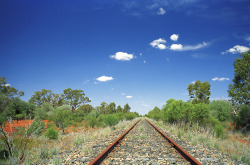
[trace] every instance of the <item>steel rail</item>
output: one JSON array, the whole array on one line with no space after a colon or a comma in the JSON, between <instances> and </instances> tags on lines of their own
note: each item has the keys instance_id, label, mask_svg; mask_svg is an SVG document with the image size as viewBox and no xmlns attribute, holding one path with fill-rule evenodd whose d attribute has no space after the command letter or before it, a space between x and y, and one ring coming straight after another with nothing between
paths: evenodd
<instances>
[{"instance_id":1,"label":"steel rail","mask_svg":"<svg viewBox=\"0 0 250 165\"><path fill-rule=\"evenodd\" d=\"M146 118L146 121L156 129L170 144L170 145L178 151L187 161L191 163L191 165L202 165L202 163L201 163L197 160L191 155L188 153L178 145L175 142L162 132L155 126L149 121Z\"/></svg>"},{"instance_id":2,"label":"steel rail","mask_svg":"<svg viewBox=\"0 0 250 165\"><path fill-rule=\"evenodd\" d=\"M124 135L127 135L141 119L140 119L134 124L132 125L134 126L132 126L122 135L118 138L110 145L104 150L94 159L87 165L97 165L101 163L106 157L110 151L112 151L115 146L126 136Z\"/></svg>"}]
</instances>

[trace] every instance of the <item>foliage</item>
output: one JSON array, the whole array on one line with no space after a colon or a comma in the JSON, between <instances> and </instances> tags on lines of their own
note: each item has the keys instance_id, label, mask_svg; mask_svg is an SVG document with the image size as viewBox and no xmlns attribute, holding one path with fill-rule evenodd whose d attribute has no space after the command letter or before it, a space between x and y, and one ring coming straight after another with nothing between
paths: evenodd
<instances>
[{"instance_id":1,"label":"foliage","mask_svg":"<svg viewBox=\"0 0 250 165\"><path fill-rule=\"evenodd\" d=\"M235 71L234 69L235 74L234 76L233 83L229 85L229 87L228 91L229 97L232 97L232 102L235 103L241 104L248 105L250 104L250 91L249 93L250 85L250 51L248 51L235 60L234 65Z\"/></svg>"},{"instance_id":2,"label":"foliage","mask_svg":"<svg viewBox=\"0 0 250 165\"><path fill-rule=\"evenodd\" d=\"M65 129L68 125L70 123L71 117L71 108L69 106L65 105L57 108L56 109L54 117L52 117L52 121L56 124L56 126L62 129L64 134Z\"/></svg>"},{"instance_id":3,"label":"foliage","mask_svg":"<svg viewBox=\"0 0 250 165\"><path fill-rule=\"evenodd\" d=\"M83 111L83 113L89 113L94 110L93 106L89 104L83 104L85 105L81 105L77 110L78 111Z\"/></svg>"},{"instance_id":4,"label":"foliage","mask_svg":"<svg viewBox=\"0 0 250 165\"><path fill-rule=\"evenodd\" d=\"M13 98L10 102L3 114L4 115L7 117L11 117L18 120L21 119L31 117L35 116L34 115L35 106L19 99L20 98Z\"/></svg>"},{"instance_id":5,"label":"foliage","mask_svg":"<svg viewBox=\"0 0 250 165\"><path fill-rule=\"evenodd\" d=\"M215 117L220 121L222 122L227 121L230 119L231 115L231 108L229 102L218 100L216 101L214 101L209 104L209 106L210 114Z\"/></svg>"},{"instance_id":6,"label":"foliage","mask_svg":"<svg viewBox=\"0 0 250 165\"><path fill-rule=\"evenodd\" d=\"M154 109L148 112L149 117L153 119L158 120L159 120L161 116L160 112L161 113L159 108L157 107L154 108Z\"/></svg>"},{"instance_id":7,"label":"foliage","mask_svg":"<svg viewBox=\"0 0 250 165\"><path fill-rule=\"evenodd\" d=\"M128 104L128 103L124 105L123 113L124 111L124 113L129 112L130 112L131 108Z\"/></svg>"},{"instance_id":8,"label":"foliage","mask_svg":"<svg viewBox=\"0 0 250 165\"><path fill-rule=\"evenodd\" d=\"M87 121L86 126L89 126L93 128L97 123L97 119L99 115L100 115L98 111L93 111L87 115L85 119Z\"/></svg>"},{"instance_id":9,"label":"foliage","mask_svg":"<svg viewBox=\"0 0 250 165\"><path fill-rule=\"evenodd\" d=\"M171 99L166 102L167 103L163 106L162 113L162 117L163 121L172 123L180 121L184 121L185 123L189 122L190 119L192 115L191 113L193 112L194 106L193 104L186 102L181 101L183 100L177 100Z\"/></svg>"},{"instance_id":10,"label":"foliage","mask_svg":"<svg viewBox=\"0 0 250 165\"><path fill-rule=\"evenodd\" d=\"M192 122L200 122L198 123L203 124L204 119L208 118L209 114L209 112L208 105L203 103L199 103L201 104L196 104L195 107L192 112L192 118L191 116Z\"/></svg>"},{"instance_id":11,"label":"foliage","mask_svg":"<svg viewBox=\"0 0 250 165\"><path fill-rule=\"evenodd\" d=\"M110 114L117 112L116 111L116 104L113 102L112 102L108 105L107 109L107 113Z\"/></svg>"},{"instance_id":12,"label":"foliage","mask_svg":"<svg viewBox=\"0 0 250 165\"><path fill-rule=\"evenodd\" d=\"M236 117L236 125L237 127L241 127L243 131L249 130L250 128L250 106L246 105L243 105L241 108L241 109Z\"/></svg>"},{"instance_id":13,"label":"foliage","mask_svg":"<svg viewBox=\"0 0 250 165\"><path fill-rule=\"evenodd\" d=\"M83 97L85 96L84 91L79 89L80 90L73 90L70 88L63 90L64 96L65 99L72 108L72 112L80 106L80 105L90 102L89 98L87 97Z\"/></svg>"},{"instance_id":14,"label":"foliage","mask_svg":"<svg viewBox=\"0 0 250 165\"><path fill-rule=\"evenodd\" d=\"M48 103L54 106L59 106L63 104L63 100L64 100L62 95L58 94L53 94L51 90L42 89L41 91L36 91L34 92L35 94L31 96L30 100L28 101L33 104L34 104L39 107L43 105L44 103Z\"/></svg>"},{"instance_id":15,"label":"foliage","mask_svg":"<svg viewBox=\"0 0 250 165\"><path fill-rule=\"evenodd\" d=\"M128 120L132 120L137 117L137 116L138 115L133 112L128 112L123 115L125 115L125 119Z\"/></svg>"},{"instance_id":16,"label":"foliage","mask_svg":"<svg viewBox=\"0 0 250 165\"><path fill-rule=\"evenodd\" d=\"M119 105L118 104L116 111L118 113L123 112L123 108Z\"/></svg>"},{"instance_id":17,"label":"foliage","mask_svg":"<svg viewBox=\"0 0 250 165\"><path fill-rule=\"evenodd\" d=\"M208 104L209 102L209 97L211 93L210 92L210 86L211 86L208 81L203 82L203 83L199 80L197 81L193 84L194 83L189 84L187 90L188 88L190 98L193 104L202 103Z\"/></svg>"},{"instance_id":18,"label":"foliage","mask_svg":"<svg viewBox=\"0 0 250 165\"><path fill-rule=\"evenodd\" d=\"M41 120L37 119L35 119L32 123L28 130L27 131L27 132L29 136L33 134L37 135L41 135L41 134L45 127L45 123Z\"/></svg>"},{"instance_id":19,"label":"foliage","mask_svg":"<svg viewBox=\"0 0 250 165\"><path fill-rule=\"evenodd\" d=\"M44 135L50 139L58 139L58 131L59 133L58 129L57 131L55 127L50 127L45 131Z\"/></svg>"},{"instance_id":20,"label":"foliage","mask_svg":"<svg viewBox=\"0 0 250 165\"><path fill-rule=\"evenodd\" d=\"M106 119L104 121L106 125L112 126L117 124L119 122L118 118L114 117L116 116L112 114L107 114L109 115L106 115L104 119Z\"/></svg>"},{"instance_id":21,"label":"foliage","mask_svg":"<svg viewBox=\"0 0 250 165\"><path fill-rule=\"evenodd\" d=\"M221 125L215 125L214 129L215 131L216 136L219 138L223 138L224 136L224 127Z\"/></svg>"}]
</instances>

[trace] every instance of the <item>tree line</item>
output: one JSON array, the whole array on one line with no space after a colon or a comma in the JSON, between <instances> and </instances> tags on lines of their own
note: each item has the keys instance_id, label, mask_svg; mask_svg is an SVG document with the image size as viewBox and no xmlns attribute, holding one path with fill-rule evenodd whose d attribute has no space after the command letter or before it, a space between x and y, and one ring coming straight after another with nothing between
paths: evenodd
<instances>
[{"instance_id":1,"label":"tree line","mask_svg":"<svg viewBox=\"0 0 250 165\"><path fill-rule=\"evenodd\" d=\"M250 65L250 51L248 51L235 60L234 65L234 78L229 85L228 90L228 95L232 100L215 100L210 102L209 98L211 94L210 89L211 85L208 81L202 82L199 80L193 83L189 84L187 90L188 90L190 99L186 102L179 100L170 99L166 101L166 103L161 109L157 107L150 111L147 115L151 118L158 120L160 119L166 122L172 123L183 122L187 124L197 123L197 122L203 125L210 125L215 128L219 128L223 130L222 126L225 125L225 122L231 122L235 125L237 129L244 131L250 131L250 105L249 107L250 99Z\"/></svg>"}]
</instances>

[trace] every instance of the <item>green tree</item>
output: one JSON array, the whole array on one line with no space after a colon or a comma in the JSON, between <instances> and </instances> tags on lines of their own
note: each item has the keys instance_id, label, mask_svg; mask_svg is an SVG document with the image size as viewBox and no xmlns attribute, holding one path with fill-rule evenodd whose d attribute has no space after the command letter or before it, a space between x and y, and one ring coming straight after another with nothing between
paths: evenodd
<instances>
[{"instance_id":1,"label":"green tree","mask_svg":"<svg viewBox=\"0 0 250 165\"><path fill-rule=\"evenodd\" d=\"M71 108L67 106L60 106L62 107L58 107L55 112L55 116L52 119L52 120L56 125L58 127L62 129L63 131L63 135L65 132L65 128L67 127L71 120Z\"/></svg>"},{"instance_id":2,"label":"green tree","mask_svg":"<svg viewBox=\"0 0 250 165\"><path fill-rule=\"evenodd\" d=\"M235 73L233 81L230 85L229 83L229 87L228 91L229 97L232 97L232 102L249 106L250 102L250 60L250 51L248 51L235 60L234 65L235 70L234 71Z\"/></svg>"},{"instance_id":3,"label":"green tree","mask_svg":"<svg viewBox=\"0 0 250 165\"><path fill-rule=\"evenodd\" d=\"M187 90L188 88L190 98L193 104L202 103L208 104L209 102L209 97L211 93L210 92L210 86L211 86L209 82L207 81L203 82L203 83L199 80L197 81L193 84L194 83L189 84Z\"/></svg>"},{"instance_id":4,"label":"green tree","mask_svg":"<svg viewBox=\"0 0 250 165\"><path fill-rule=\"evenodd\" d=\"M103 102L99 105L101 105L100 108L100 113L103 114L107 114L107 108L108 104L105 102Z\"/></svg>"},{"instance_id":5,"label":"green tree","mask_svg":"<svg viewBox=\"0 0 250 165\"><path fill-rule=\"evenodd\" d=\"M8 105L11 101L13 99L17 97L23 96L24 94L24 92L22 91L18 92L18 90L13 87L12 87L6 82L6 78L4 77L0 77L0 114L6 109Z\"/></svg>"},{"instance_id":6,"label":"green tree","mask_svg":"<svg viewBox=\"0 0 250 165\"><path fill-rule=\"evenodd\" d=\"M128 104L128 103L124 105L123 113L124 111L124 113L129 112L130 112L131 108Z\"/></svg>"},{"instance_id":7,"label":"green tree","mask_svg":"<svg viewBox=\"0 0 250 165\"><path fill-rule=\"evenodd\" d=\"M26 118L33 117L34 115L35 106L19 99L20 98L14 98L9 104L5 111L4 111L3 115L7 117L12 117L14 119L18 120Z\"/></svg>"},{"instance_id":8,"label":"green tree","mask_svg":"<svg viewBox=\"0 0 250 165\"><path fill-rule=\"evenodd\" d=\"M73 90L70 88L63 90L64 94L64 97L65 99L72 108L72 112L76 109L83 104L90 102L89 98L87 97L83 97L85 96L84 91L79 89L80 90Z\"/></svg>"},{"instance_id":9,"label":"green tree","mask_svg":"<svg viewBox=\"0 0 250 165\"><path fill-rule=\"evenodd\" d=\"M109 114L111 114L116 112L116 104L113 102L112 102L108 105L107 110Z\"/></svg>"},{"instance_id":10,"label":"green tree","mask_svg":"<svg viewBox=\"0 0 250 165\"><path fill-rule=\"evenodd\" d=\"M52 100L53 94L51 90L42 89L41 91L36 91L34 92L35 94L31 96L30 100L29 101L30 103L35 104L35 105L40 107L41 106L43 105L41 104L48 103L52 103Z\"/></svg>"},{"instance_id":11,"label":"green tree","mask_svg":"<svg viewBox=\"0 0 250 165\"><path fill-rule=\"evenodd\" d=\"M122 112L123 110L123 108L119 105L118 104L116 111L118 113Z\"/></svg>"},{"instance_id":12,"label":"green tree","mask_svg":"<svg viewBox=\"0 0 250 165\"><path fill-rule=\"evenodd\" d=\"M94 110L93 106L89 104L83 104L85 105L81 105L77 110L78 111L83 111L85 113L89 113Z\"/></svg>"},{"instance_id":13,"label":"green tree","mask_svg":"<svg viewBox=\"0 0 250 165\"><path fill-rule=\"evenodd\" d=\"M149 111L148 116L153 119L158 120L161 118L161 112L159 108L157 107L156 106L153 110Z\"/></svg>"}]
</instances>

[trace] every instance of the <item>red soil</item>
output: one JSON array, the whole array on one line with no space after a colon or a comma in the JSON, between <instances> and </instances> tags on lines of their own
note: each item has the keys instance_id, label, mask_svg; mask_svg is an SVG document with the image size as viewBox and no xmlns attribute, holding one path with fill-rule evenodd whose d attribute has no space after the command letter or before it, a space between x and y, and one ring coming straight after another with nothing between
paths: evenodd
<instances>
[{"instance_id":1,"label":"red soil","mask_svg":"<svg viewBox=\"0 0 250 165\"><path fill-rule=\"evenodd\" d=\"M4 125L4 131L10 135L11 135L12 132L16 132L18 127L22 127L24 128L29 126L34 121L32 120L18 120L20 121L13 120L11 123L7 122ZM88 130L88 129L84 127L84 122L80 122L82 123L77 123L77 127L71 126L70 126L65 129L65 133L74 132L80 132L86 130L84 131ZM44 124L45 122L45 126L47 129L47 124L53 122L48 122L48 120L43 120ZM55 128L59 130L61 129L57 128Z\"/></svg>"}]
</instances>

